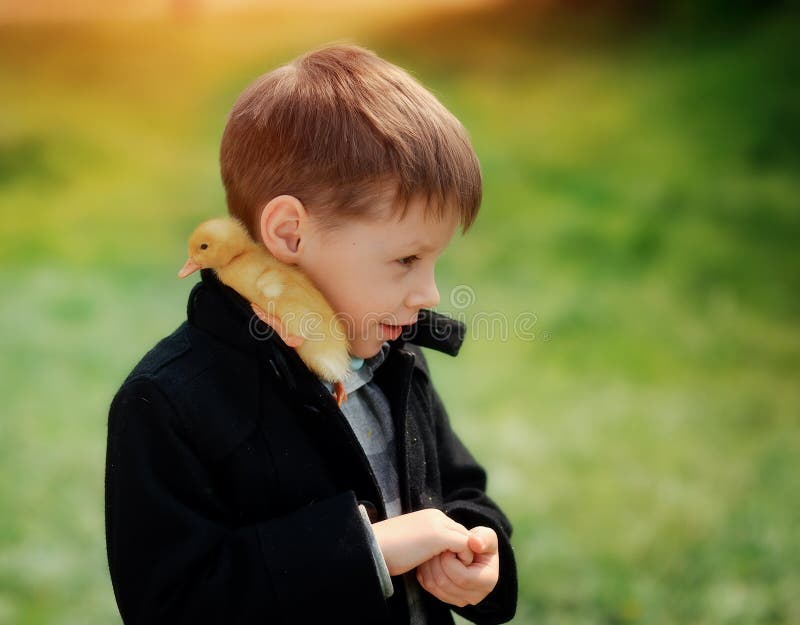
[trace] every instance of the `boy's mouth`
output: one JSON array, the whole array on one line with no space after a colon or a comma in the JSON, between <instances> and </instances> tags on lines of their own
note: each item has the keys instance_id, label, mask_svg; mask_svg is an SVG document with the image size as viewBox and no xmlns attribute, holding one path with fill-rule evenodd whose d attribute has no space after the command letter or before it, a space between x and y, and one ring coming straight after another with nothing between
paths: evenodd
<instances>
[{"instance_id":1,"label":"boy's mouth","mask_svg":"<svg viewBox=\"0 0 800 625\"><path fill-rule=\"evenodd\" d=\"M387 340L394 340L399 337L403 330L403 326L380 323L379 325L380 333L379 331L380 338Z\"/></svg>"}]
</instances>

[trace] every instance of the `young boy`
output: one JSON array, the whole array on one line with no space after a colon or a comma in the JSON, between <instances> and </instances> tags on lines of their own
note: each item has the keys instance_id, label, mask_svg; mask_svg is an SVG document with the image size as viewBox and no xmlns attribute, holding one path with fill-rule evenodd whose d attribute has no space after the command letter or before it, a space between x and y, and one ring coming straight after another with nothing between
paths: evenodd
<instances>
[{"instance_id":1,"label":"young boy","mask_svg":"<svg viewBox=\"0 0 800 625\"><path fill-rule=\"evenodd\" d=\"M463 127L437 100L406 73L360 47L336 46L315 51L259 78L241 94L230 115L221 144L221 166L229 210L278 260L299 266L320 289L347 327L353 372L344 383L349 398L339 407L328 389L281 339L253 315L248 303L205 268L188 301L188 320L149 352L122 385L110 408L106 477L106 527L110 572L120 613L127 624L372 623L453 624L451 609L478 624L510 621L516 609L517 582L508 520L485 493L486 475L454 433L431 380L420 346L456 355L463 339L463 325L428 310L439 303L433 267L459 225L465 231L474 221L482 195L479 165Z\"/></svg>"}]
</instances>

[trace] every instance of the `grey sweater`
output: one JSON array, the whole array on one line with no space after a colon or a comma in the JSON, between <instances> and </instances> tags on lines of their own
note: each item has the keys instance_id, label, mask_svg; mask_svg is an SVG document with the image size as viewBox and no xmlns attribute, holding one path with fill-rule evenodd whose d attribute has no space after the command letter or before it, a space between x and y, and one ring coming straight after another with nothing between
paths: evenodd
<instances>
[{"instance_id":1,"label":"grey sweater","mask_svg":"<svg viewBox=\"0 0 800 625\"><path fill-rule=\"evenodd\" d=\"M389 343L384 343L380 352L367 360L356 358L351 359L351 373L343 383L348 397L341 407L375 474L388 518L402 514L399 486L394 428L389 404L380 388L372 382L373 373L383 362L389 350ZM411 625L425 625L425 617L420 595L422 590L413 571L404 576L408 598ZM384 561L376 545L376 565L381 575L387 575ZM387 594L391 594L391 585L389 581ZM331 390L333 385L324 382Z\"/></svg>"}]
</instances>

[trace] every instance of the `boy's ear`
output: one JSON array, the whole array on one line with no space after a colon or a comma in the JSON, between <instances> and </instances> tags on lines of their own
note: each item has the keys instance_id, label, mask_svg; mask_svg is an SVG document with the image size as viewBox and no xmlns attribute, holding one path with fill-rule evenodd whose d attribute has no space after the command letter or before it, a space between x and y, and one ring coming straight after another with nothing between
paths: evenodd
<instances>
[{"instance_id":1,"label":"boy's ear","mask_svg":"<svg viewBox=\"0 0 800 625\"><path fill-rule=\"evenodd\" d=\"M260 223L260 234L262 242L272 255L282 262L290 264L296 263L302 235L305 227L307 227L307 213L303 204L294 196L282 195L274 198L267 203L261 212Z\"/></svg>"}]
</instances>

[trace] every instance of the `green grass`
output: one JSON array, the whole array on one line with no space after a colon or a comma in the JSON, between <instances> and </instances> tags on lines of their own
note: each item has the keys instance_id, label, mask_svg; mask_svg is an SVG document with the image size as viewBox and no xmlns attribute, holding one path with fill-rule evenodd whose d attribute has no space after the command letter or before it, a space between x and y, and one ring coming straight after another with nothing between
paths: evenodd
<instances>
[{"instance_id":1,"label":"green grass","mask_svg":"<svg viewBox=\"0 0 800 625\"><path fill-rule=\"evenodd\" d=\"M409 68L466 123L482 160L485 201L475 229L448 250L440 266L441 310L463 317L473 329L457 361L433 353L430 359L456 428L490 472L490 493L510 512L520 573L519 623L774 624L800 622L800 545L799 470L800 289L797 62L793 53L798 18L787 11L713 29L577 18L528 28L533 16L521 9L423 19L373 12L313 19L293 14L167 23L0 27L0 260L3 416L0 429L0 623L119 623L105 564L102 499L106 412L113 393L140 355L181 321L190 284L173 278L185 259L185 238L196 221L225 211L215 156L226 113L238 92L256 75L312 46L344 37L362 42ZM463 284L475 299L463 309L450 297ZM486 321L504 314L509 335Z\"/></svg>"}]
</instances>

